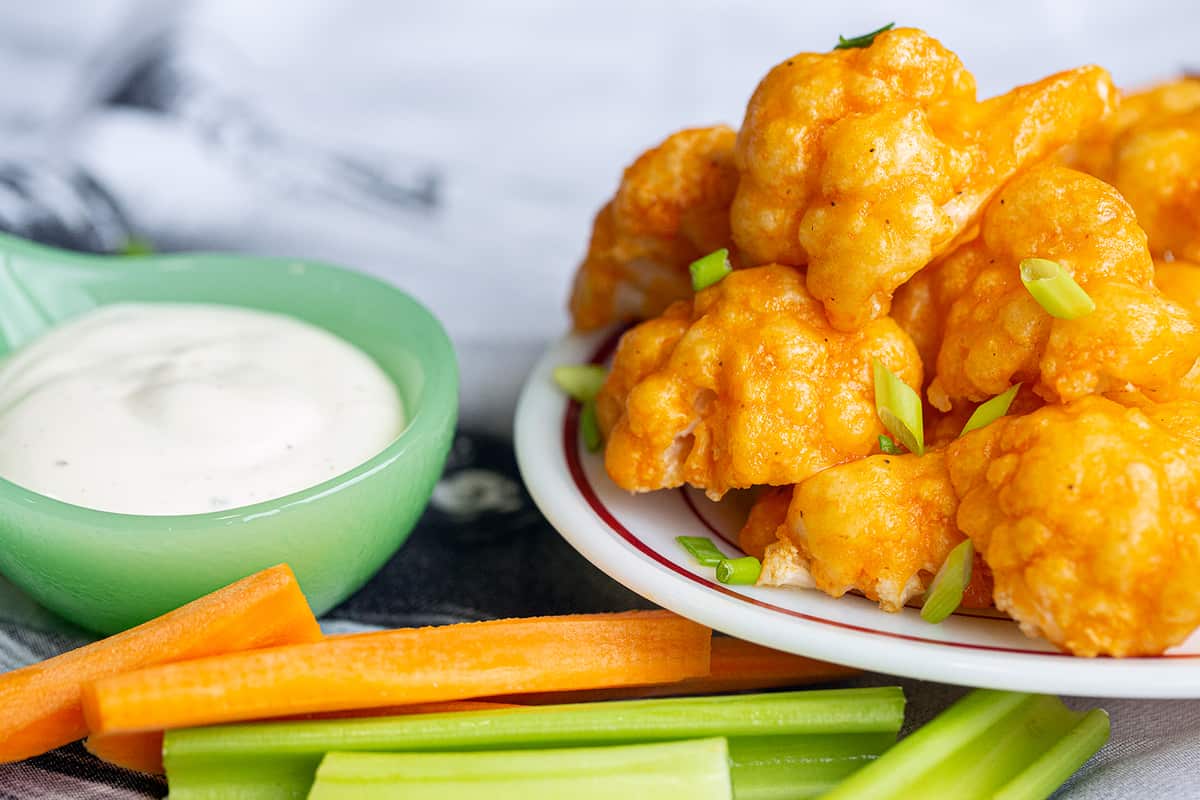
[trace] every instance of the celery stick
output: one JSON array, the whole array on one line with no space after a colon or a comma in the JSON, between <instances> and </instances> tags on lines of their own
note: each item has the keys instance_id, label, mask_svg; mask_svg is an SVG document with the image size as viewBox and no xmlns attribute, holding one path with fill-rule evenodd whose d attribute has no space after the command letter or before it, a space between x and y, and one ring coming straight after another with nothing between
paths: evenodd
<instances>
[{"instance_id":1,"label":"celery stick","mask_svg":"<svg viewBox=\"0 0 1200 800\"><path fill-rule=\"evenodd\" d=\"M1007 786L1013 786L1014 798L1038 797L1021 791L1052 791L1104 741L1096 736L1094 722L1081 726L1088 715L1067 709L1057 697L977 689L824 796L829 799L868 797L882 799L922 797L953 797L959 800L990 798Z\"/></svg>"},{"instance_id":2,"label":"celery stick","mask_svg":"<svg viewBox=\"0 0 1200 800\"><path fill-rule=\"evenodd\" d=\"M639 743L720 736L731 737L868 734L883 734L893 739L903 720L904 696L897 686L862 689L810 690L778 693L611 702L392 717L247 724L169 731L164 742L164 760L174 800L205 800L222 796L239 800L268 800L305 797L322 754L332 751L432 751L516 749Z\"/></svg>"},{"instance_id":3,"label":"celery stick","mask_svg":"<svg viewBox=\"0 0 1200 800\"><path fill-rule=\"evenodd\" d=\"M870 733L866 734L744 737L729 739L731 773L735 800L801 800L818 797L876 758L895 742L894 733Z\"/></svg>"},{"instance_id":4,"label":"celery stick","mask_svg":"<svg viewBox=\"0 0 1200 800\"><path fill-rule=\"evenodd\" d=\"M601 800L649 798L656 800L732 800L726 740L716 738L678 742L597 748L459 753L329 753L320 764L309 800L389 800L400 796L408 800L521 800Z\"/></svg>"},{"instance_id":5,"label":"celery stick","mask_svg":"<svg viewBox=\"0 0 1200 800\"><path fill-rule=\"evenodd\" d=\"M1048 797L1097 752L1108 740L1110 733L1110 723L1107 713L1100 709L1093 709L1062 739L1023 772L997 792L994 800L1043 800Z\"/></svg>"}]
</instances>

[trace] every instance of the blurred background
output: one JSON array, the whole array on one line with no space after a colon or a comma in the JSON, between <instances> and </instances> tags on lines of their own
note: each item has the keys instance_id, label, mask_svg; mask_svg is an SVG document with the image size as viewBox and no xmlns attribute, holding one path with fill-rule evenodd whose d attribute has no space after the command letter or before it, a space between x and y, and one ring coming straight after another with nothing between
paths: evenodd
<instances>
[{"instance_id":1,"label":"blurred background","mask_svg":"<svg viewBox=\"0 0 1200 800\"><path fill-rule=\"evenodd\" d=\"M592 215L614 189L622 168L642 150L680 127L722 121L737 125L756 82L771 65L798 51L829 49L839 34L857 35L889 22L926 28L962 56L986 96L1063 68L1097 61L1128 87L1200 66L1195 47L1200 8L1168 0L1009 0L1003 3L846 1L836 3L607 0L580 4L543 0L406 2L314 0L42 0L3 5L0 20L0 228L65 246L93 250L233 250L334 261L388 278L430 305L447 325L461 354L464 423L476 429L507 432L519 384L543 345L566 329L564 305L572 270L585 249Z\"/></svg>"}]
</instances>

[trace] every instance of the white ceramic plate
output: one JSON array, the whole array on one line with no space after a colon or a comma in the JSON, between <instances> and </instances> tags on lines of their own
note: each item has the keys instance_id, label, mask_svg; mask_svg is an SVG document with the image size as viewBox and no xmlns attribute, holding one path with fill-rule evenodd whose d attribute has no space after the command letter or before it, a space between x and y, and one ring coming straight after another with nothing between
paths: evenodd
<instances>
[{"instance_id":1,"label":"white ceramic plate","mask_svg":"<svg viewBox=\"0 0 1200 800\"><path fill-rule=\"evenodd\" d=\"M568 402L553 384L551 373L555 365L605 360L615 344L615 333L567 337L549 349L528 379L517 410L515 437L519 465L528 489L545 516L578 551L614 579L659 605L731 635L782 650L874 671L953 684L1074 695L1159 698L1200 698L1200 633L1160 658L1086 659L1060 654L1041 641L1027 639L1008 618L975 612L959 613L937 626L924 623L914 609L888 615L862 597L848 596L836 600L814 590L722 586L714 581L711 568L699 567L673 540L678 535L710 535L728 554L740 554L734 543L745 513L745 503L731 494L720 504L711 503L697 490L680 490L633 496L616 487L605 473L601 457L587 453L577 437L578 405Z\"/></svg>"}]
</instances>

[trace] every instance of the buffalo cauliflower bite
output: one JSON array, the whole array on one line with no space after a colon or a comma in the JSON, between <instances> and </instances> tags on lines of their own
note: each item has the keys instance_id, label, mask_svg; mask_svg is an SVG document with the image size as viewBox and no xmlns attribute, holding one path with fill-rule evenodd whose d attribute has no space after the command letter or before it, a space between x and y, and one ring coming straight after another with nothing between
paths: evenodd
<instances>
[{"instance_id":1,"label":"buffalo cauliflower bite","mask_svg":"<svg viewBox=\"0 0 1200 800\"><path fill-rule=\"evenodd\" d=\"M756 500L750 511L746 522L739 532L738 543L742 551L761 560L765 557L766 549L778 539L777 532L786 519L793 492L793 486L767 487Z\"/></svg>"},{"instance_id":2,"label":"buffalo cauliflower bite","mask_svg":"<svg viewBox=\"0 0 1200 800\"><path fill-rule=\"evenodd\" d=\"M1154 283L1165 296L1187 309L1195 317L1200 319L1200 264L1183 261L1155 261Z\"/></svg>"},{"instance_id":3,"label":"buffalo cauliflower bite","mask_svg":"<svg viewBox=\"0 0 1200 800\"><path fill-rule=\"evenodd\" d=\"M1200 108L1136 124L1116 141L1110 180L1130 203L1148 236L1151 249L1156 255L1168 255L1185 259L1200 259Z\"/></svg>"},{"instance_id":4,"label":"buffalo cauliflower bite","mask_svg":"<svg viewBox=\"0 0 1200 800\"><path fill-rule=\"evenodd\" d=\"M1115 185L1132 206L1149 237L1150 249L1157 255L1169 254L1177 258L1200 259L1200 79L1182 78L1124 97L1117 112L1090 128L1065 153L1066 161Z\"/></svg>"},{"instance_id":5,"label":"buffalo cauliflower bite","mask_svg":"<svg viewBox=\"0 0 1200 800\"><path fill-rule=\"evenodd\" d=\"M1120 100L1113 112L1083 131L1077 139L1065 148L1062 154L1064 163L1110 182L1112 178L1114 147L1121 136L1140 123L1150 122L1200 108L1200 78L1184 77L1131 93L1121 92Z\"/></svg>"},{"instance_id":6,"label":"buffalo cauliflower bite","mask_svg":"<svg viewBox=\"0 0 1200 800\"><path fill-rule=\"evenodd\" d=\"M738 178L733 163L734 131L724 126L679 131L637 159L626 171L614 198L597 214L587 255L577 273L570 305L576 329L591 330L615 322L649 318L661 313L670 303L687 297L692 290L687 266L697 258L729 244L729 210Z\"/></svg>"},{"instance_id":7,"label":"buffalo cauliflower bite","mask_svg":"<svg viewBox=\"0 0 1200 800\"><path fill-rule=\"evenodd\" d=\"M759 85L749 103L736 148L736 162L741 175L731 213L732 235L747 264L775 262L808 266L808 289L824 304L835 329L852 330L887 313L893 291L945 249L973 223L986 201L1020 168L1054 152L1108 112L1114 93L1108 73L1094 66L1061 73L981 103L976 100L974 80L955 55L927 34L913 29L897 29L878 35L870 47L798 55L773 68Z\"/></svg>"},{"instance_id":8,"label":"buffalo cauliflower bite","mask_svg":"<svg viewBox=\"0 0 1200 800\"><path fill-rule=\"evenodd\" d=\"M946 452L950 475L960 500L957 521L992 569L996 606L1013 617L1028 636L1041 636L1074 655L1153 656L1184 640L1200 622L1200 404L1183 401L1144 409L1126 407L1094 395L1064 406L1048 406L1023 417L1007 417L950 445Z\"/></svg>"},{"instance_id":9,"label":"buffalo cauliflower bite","mask_svg":"<svg viewBox=\"0 0 1200 800\"><path fill-rule=\"evenodd\" d=\"M779 496L765 496L752 512L746 528L755 531L754 541L764 535L765 521L775 522L779 543L767 549L761 585L770 585L782 575L790 585L810 584L836 598L853 590L878 603L883 610L894 612L925 591L951 550L965 539L954 521L958 503L940 450L923 455L878 455L836 466L807 479L794 488L785 519L779 520ZM976 571L963 604L973 607L990 606L990 579L985 567ZM797 582L800 566L808 574Z\"/></svg>"},{"instance_id":10,"label":"buffalo cauliflower bite","mask_svg":"<svg viewBox=\"0 0 1200 800\"><path fill-rule=\"evenodd\" d=\"M1099 392L1133 403L1170 400L1200 354L1200 333L1187 310L1162 295L1153 285L1154 269L1144 235L1128 205L1112 187L1091 176L1059 166L1045 165L1030 170L1014 179L986 209L977 239L955 250L938 269L967 274L945 316L936 373L927 393L931 403L944 412L960 401L979 402L1006 390L1015 381L1027 382L1047 402L1062 402ZM1026 290L1020 279L1019 262L1029 256L1058 261L1093 298L1097 310L1074 320L1053 319Z\"/></svg>"},{"instance_id":11,"label":"buffalo cauliflower bite","mask_svg":"<svg viewBox=\"0 0 1200 800\"><path fill-rule=\"evenodd\" d=\"M627 332L619 344L610 374L596 402L603 426L609 431L605 457L608 473L621 488L640 493L690 484L718 500L728 489L796 483L827 467L872 453L883 430L875 411L872 360L877 359L912 387L921 387L922 367L913 343L890 318L879 319L852 334L832 330L819 303L805 290L802 272L788 266L770 265L731 273L719 283L668 309L661 319L649 321Z\"/></svg>"}]
</instances>

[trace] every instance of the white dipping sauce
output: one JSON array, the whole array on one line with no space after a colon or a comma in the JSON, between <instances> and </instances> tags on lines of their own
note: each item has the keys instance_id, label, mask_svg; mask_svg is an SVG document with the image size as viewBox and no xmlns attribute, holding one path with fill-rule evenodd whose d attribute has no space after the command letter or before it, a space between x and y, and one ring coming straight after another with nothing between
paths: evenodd
<instances>
[{"instance_id":1,"label":"white dipping sauce","mask_svg":"<svg viewBox=\"0 0 1200 800\"><path fill-rule=\"evenodd\" d=\"M80 506L129 514L168 515L210 512L254 504L308 488L356 467L382 451L403 430L403 408L394 384L372 359L339 337L291 317L216 304L163 304L110 305L69 321L0 363L0 476L32 491Z\"/></svg>"}]
</instances>

